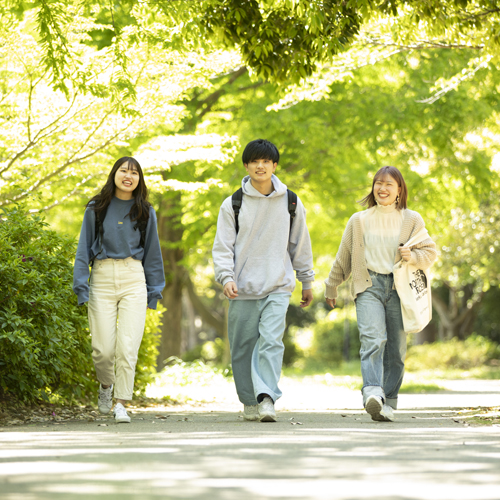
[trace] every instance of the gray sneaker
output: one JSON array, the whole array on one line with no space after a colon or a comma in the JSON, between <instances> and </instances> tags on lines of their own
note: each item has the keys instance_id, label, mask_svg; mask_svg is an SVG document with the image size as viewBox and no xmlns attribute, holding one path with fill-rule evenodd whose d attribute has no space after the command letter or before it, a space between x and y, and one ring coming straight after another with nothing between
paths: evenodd
<instances>
[{"instance_id":1,"label":"gray sneaker","mask_svg":"<svg viewBox=\"0 0 500 500\"><path fill-rule=\"evenodd\" d=\"M261 423L262 422L276 422L276 415L274 407L274 403L270 397L265 397L262 402L258 406L258 410Z\"/></svg>"},{"instance_id":2,"label":"gray sneaker","mask_svg":"<svg viewBox=\"0 0 500 500\"><path fill-rule=\"evenodd\" d=\"M255 421L259 420L259 413L258 406L256 405L244 405L244 411L243 416L244 420L251 421Z\"/></svg>"},{"instance_id":3,"label":"gray sneaker","mask_svg":"<svg viewBox=\"0 0 500 500\"><path fill-rule=\"evenodd\" d=\"M100 383L99 384L98 407L101 414L107 414L111 411L112 405L113 384L105 390Z\"/></svg>"},{"instance_id":4,"label":"gray sneaker","mask_svg":"<svg viewBox=\"0 0 500 500\"><path fill-rule=\"evenodd\" d=\"M117 403L114 408L113 413L114 413L115 421L118 423L129 423L131 422L131 418L129 417L127 412L125 408L121 403Z\"/></svg>"}]
</instances>

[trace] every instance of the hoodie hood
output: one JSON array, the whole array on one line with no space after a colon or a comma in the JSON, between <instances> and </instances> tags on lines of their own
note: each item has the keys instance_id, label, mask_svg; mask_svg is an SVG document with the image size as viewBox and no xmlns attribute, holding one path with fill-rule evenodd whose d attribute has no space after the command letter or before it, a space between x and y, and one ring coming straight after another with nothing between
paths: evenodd
<instances>
[{"instance_id":1,"label":"hoodie hood","mask_svg":"<svg viewBox=\"0 0 500 500\"><path fill-rule=\"evenodd\" d=\"M273 174L271 180L273 184L274 190L271 194L267 196L262 194L256 189L253 186L250 181L250 176L245 176L242 181L242 187L244 194L254 197L261 197L265 198L281 196L285 195L287 191L287 186L284 184Z\"/></svg>"}]
</instances>

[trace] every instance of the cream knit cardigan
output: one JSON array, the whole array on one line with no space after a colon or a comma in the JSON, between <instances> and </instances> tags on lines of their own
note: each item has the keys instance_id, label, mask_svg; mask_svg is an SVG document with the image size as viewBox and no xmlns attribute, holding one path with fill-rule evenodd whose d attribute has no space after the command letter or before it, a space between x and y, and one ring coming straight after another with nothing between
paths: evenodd
<instances>
[{"instance_id":1,"label":"cream knit cardigan","mask_svg":"<svg viewBox=\"0 0 500 500\"><path fill-rule=\"evenodd\" d=\"M363 234L360 217L363 212L356 212L349 220L342 238L340 246L331 270L328 277L325 281L326 286L325 297L331 299L337 298L337 287L349 278L352 272L353 278L351 288L351 292L354 298L373 285L366 264ZM426 269L430 267L437 257L436 244L429 238L411 248L411 262L422 269ZM406 208L398 244L404 244L425 225L423 220L419 213ZM400 258L399 252L396 252L395 264Z\"/></svg>"}]
</instances>

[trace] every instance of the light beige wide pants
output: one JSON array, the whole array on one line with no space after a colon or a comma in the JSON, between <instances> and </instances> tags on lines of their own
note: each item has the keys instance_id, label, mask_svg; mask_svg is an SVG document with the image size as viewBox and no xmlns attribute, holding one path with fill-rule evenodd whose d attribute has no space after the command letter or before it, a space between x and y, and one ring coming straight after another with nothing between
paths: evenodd
<instances>
[{"instance_id":1,"label":"light beige wide pants","mask_svg":"<svg viewBox=\"0 0 500 500\"><path fill-rule=\"evenodd\" d=\"M118 399L131 400L133 393L135 370L139 350L144 330L147 306L147 292L144 272L142 262L130 258L125 259L114 259L96 260L91 273L88 312L93 351L92 355L99 382L104 385L114 384L114 397Z\"/></svg>"}]
</instances>

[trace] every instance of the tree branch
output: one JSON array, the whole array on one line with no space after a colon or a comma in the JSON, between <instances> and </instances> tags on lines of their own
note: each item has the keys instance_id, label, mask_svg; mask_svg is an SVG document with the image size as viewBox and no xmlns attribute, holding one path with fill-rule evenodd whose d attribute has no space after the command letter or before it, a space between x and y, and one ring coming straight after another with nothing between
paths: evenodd
<instances>
[{"instance_id":1,"label":"tree branch","mask_svg":"<svg viewBox=\"0 0 500 500\"><path fill-rule=\"evenodd\" d=\"M10 199L5 199L0 202L0 206L2 206L25 198L38 189L50 179L62 172L69 166L75 163L82 162L93 156L113 142L113 140L128 128L131 124L129 123L125 128L117 132L110 137L102 144L86 155L66 161L63 165L37 181L20 194L15 196Z\"/></svg>"},{"instance_id":2,"label":"tree branch","mask_svg":"<svg viewBox=\"0 0 500 500\"><path fill-rule=\"evenodd\" d=\"M104 171L102 171L92 174L76 184L75 188L60 199L56 201L50 205L44 207L43 210L45 212L61 204L69 198L76 194L82 185L86 184L90 180L100 175L104 175L108 172ZM31 210L37 212L42 210Z\"/></svg>"},{"instance_id":3,"label":"tree branch","mask_svg":"<svg viewBox=\"0 0 500 500\"><path fill-rule=\"evenodd\" d=\"M450 319L450 314L447 306L443 300L439 297L434 294L432 296L432 305L438 314L442 324L447 329L453 328L453 321L451 317Z\"/></svg>"},{"instance_id":4,"label":"tree branch","mask_svg":"<svg viewBox=\"0 0 500 500\"><path fill-rule=\"evenodd\" d=\"M219 89L208 96L197 105L197 110L201 110L196 116L196 120L199 121L204 115L208 113L220 98L220 97L228 92L226 87L232 85L236 79L245 74L249 70L244 66L237 70L232 73L228 81L223 85Z\"/></svg>"},{"instance_id":5,"label":"tree branch","mask_svg":"<svg viewBox=\"0 0 500 500\"><path fill-rule=\"evenodd\" d=\"M39 140L43 139L52 133L42 135L45 131L52 127L63 119L69 112L73 106L76 101L76 94L75 94L71 103L64 113L58 116L57 118L47 125L39 130L33 139L28 142L19 152L14 155L4 168L0 169L0 175L9 170L16 161L26 153L30 149L35 145L36 145Z\"/></svg>"}]
</instances>

